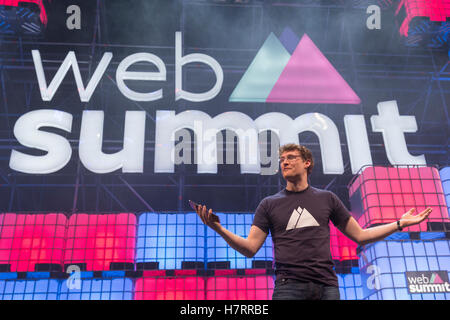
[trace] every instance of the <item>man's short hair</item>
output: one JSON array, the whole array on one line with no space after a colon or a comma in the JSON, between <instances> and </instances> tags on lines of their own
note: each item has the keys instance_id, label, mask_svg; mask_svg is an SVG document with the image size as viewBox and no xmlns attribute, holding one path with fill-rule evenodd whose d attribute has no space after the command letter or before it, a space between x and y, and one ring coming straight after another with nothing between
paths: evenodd
<instances>
[{"instance_id":1,"label":"man's short hair","mask_svg":"<svg viewBox=\"0 0 450 320\"><path fill-rule=\"evenodd\" d=\"M280 146L279 151L279 156L281 156L283 152L292 151L298 151L304 162L305 161L309 160L310 161L310 165L307 170L307 174L310 175L312 171L314 166L314 162L312 154L310 150L304 146L298 144L290 143L291 144L287 144Z\"/></svg>"}]
</instances>

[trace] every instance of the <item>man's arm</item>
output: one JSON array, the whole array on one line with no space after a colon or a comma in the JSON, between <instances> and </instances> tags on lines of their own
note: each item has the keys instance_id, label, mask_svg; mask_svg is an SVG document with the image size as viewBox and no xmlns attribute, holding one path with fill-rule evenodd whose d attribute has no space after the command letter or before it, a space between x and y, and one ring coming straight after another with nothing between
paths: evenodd
<instances>
[{"instance_id":1,"label":"man's arm","mask_svg":"<svg viewBox=\"0 0 450 320\"><path fill-rule=\"evenodd\" d=\"M222 237L231 247L239 252L248 258L252 258L262 246L268 234L259 228L253 225L250 230L248 237L245 239L231 232L222 226L218 217L214 213L213 215L212 209L207 210L205 206L198 206L196 211L203 223L210 227Z\"/></svg>"},{"instance_id":2,"label":"man's arm","mask_svg":"<svg viewBox=\"0 0 450 320\"><path fill-rule=\"evenodd\" d=\"M338 229L346 236L360 245L363 245L381 240L390 235L398 231L397 221L395 222L365 229L362 229L356 220L352 216L348 221L345 226L338 226ZM411 209L402 216L400 220L400 227L403 228L411 226L419 223L426 219L432 210L431 208L427 208L427 209L417 215L413 215L416 209Z\"/></svg>"}]
</instances>

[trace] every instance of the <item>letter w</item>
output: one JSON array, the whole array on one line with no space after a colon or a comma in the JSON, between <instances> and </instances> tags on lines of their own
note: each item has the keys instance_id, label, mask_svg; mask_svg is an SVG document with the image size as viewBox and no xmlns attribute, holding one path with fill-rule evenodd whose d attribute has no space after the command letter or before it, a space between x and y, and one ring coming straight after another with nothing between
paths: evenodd
<instances>
[{"instance_id":1,"label":"letter w","mask_svg":"<svg viewBox=\"0 0 450 320\"><path fill-rule=\"evenodd\" d=\"M407 277L408 279L409 284L416 284L417 282L417 278L415 277Z\"/></svg>"},{"instance_id":2,"label":"letter w","mask_svg":"<svg viewBox=\"0 0 450 320\"><path fill-rule=\"evenodd\" d=\"M47 88L47 84L39 50L31 50L40 89L41 95L43 101L51 101L53 97L71 66L72 67L81 102L88 102L110 62L112 58L112 53L108 52L105 52L98 66L88 84L86 90L84 87L79 68L75 54L73 51L69 51L66 57L56 73L49 86Z\"/></svg>"}]
</instances>

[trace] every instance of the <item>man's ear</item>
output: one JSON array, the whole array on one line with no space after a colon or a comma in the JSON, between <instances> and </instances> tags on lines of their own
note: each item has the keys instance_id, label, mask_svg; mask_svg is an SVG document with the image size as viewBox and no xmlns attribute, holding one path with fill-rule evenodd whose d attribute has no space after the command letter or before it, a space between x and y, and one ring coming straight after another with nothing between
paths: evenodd
<instances>
[{"instance_id":1,"label":"man's ear","mask_svg":"<svg viewBox=\"0 0 450 320\"><path fill-rule=\"evenodd\" d=\"M308 160L304 161L304 162L306 166L306 168L309 168L311 165L311 161L309 160Z\"/></svg>"}]
</instances>

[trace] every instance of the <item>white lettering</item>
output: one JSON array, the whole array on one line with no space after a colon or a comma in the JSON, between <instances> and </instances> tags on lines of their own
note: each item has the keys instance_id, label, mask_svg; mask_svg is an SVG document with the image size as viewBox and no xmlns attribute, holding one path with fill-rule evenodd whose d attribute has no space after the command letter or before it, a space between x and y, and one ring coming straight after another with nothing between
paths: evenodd
<instances>
[{"instance_id":1,"label":"white lettering","mask_svg":"<svg viewBox=\"0 0 450 320\"><path fill-rule=\"evenodd\" d=\"M267 130L271 130L279 136L280 145L291 143L299 143L299 139L298 134L305 131L310 131L318 135L321 152L324 174L342 174L344 169L339 136L337 128L333 121L324 115L319 113L309 113L301 115L294 120L285 114L279 113L267 113L257 118L255 122L260 132Z\"/></svg>"},{"instance_id":2,"label":"white lettering","mask_svg":"<svg viewBox=\"0 0 450 320\"><path fill-rule=\"evenodd\" d=\"M323 172L326 174L342 174L344 169L338 130L333 121L325 115L318 113L310 113L304 114L294 119L294 120L282 113L268 113L257 118L255 121L260 132L266 130L271 130L275 129L274 133L279 133L280 145L291 143L299 143L299 139L298 134L306 131L310 131L316 134L319 140L323 165Z\"/></svg>"},{"instance_id":3,"label":"white lettering","mask_svg":"<svg viewBox=\"0 0 450 320\"><path fill-rule=\"evenodd\" d=\"M9 165L11 169L21 172L33 174L46 174L56 172L65 166L71 158L72 150L69 142L63 137L54 133L41 131L40 128L45 127L51 127L60 129L71 133L72 121L72 115L68 113L60 111L43 109L29 112L21 116L17 121L14 127L14 134L19 143L27 147L47 151L47 155L36 156L25 154L16 150L12 150Z\"/></svg>"},{"instance_id":4,"label":"white lettering","mask_svg":"<svg viewBox=\"0 0 450 320\"><path fill-rule=\"evenodd\" d=\"M298 133L306 131L312 131L318 136L321 150L324 174L342 174L344 170L338 131L334 123L327 117L318 113L310 113L302 115L293 120L289 117L280 113L269 113L261 116L254 121L244 114L239 112L229 112L221 114L213 118L201 111L189 110L176 115L174 111L157 111L156 123L155 172L174 172L174 161L170 162L166 159L173 159L175 132L186 127L193 130L197 139L198 173L217 173L217 147L216 132L225 129L233 130L238 134L241 170L242 173L260 173L259 153L257 147L257 137L255 133L272 130L280 135L280 144L293 142L298 143ZM248 159L245 158L245 150L248 154ZM243 141L250 141L244 145Z\"/></svg>"},{"instance_id":5,"label":"white lettering","mask_svg":"<svg viewBox=\"0 0 450 320\"><path fill-rule=\"evenodd\" d=\"M410 293L419 293L440 292L450 292L450 283L446 282L442 284L431 284L427 282L423 281L423 279L419 280L421 278L417 278L413 281L412 278L408 278L410 284L408 286ZM412 284L410 283L415 283L417 282L422 284Z\"/></svg>"},{"instance_id":6,"label":"white lettering","mask_svg":"<svg viewBox=\"0 0 450 320\"><path fill-rule=\"evenodd\" d=\"M51 101L67 73L70 68L72 67L81 102L88 102L97 86L112 58L112 53L105 52L101 60L88 84L86 90L84 87L75 53L72 51L69 52L52 80L48 88L40 54L38 50L32 50L32 55L35 67L37 77L40 89L41 95L43 101Z\"/></svg>"},{"instance_id":7,"label":"white lettering","mask_svg":"<svg viewBox=\"0 0 450 320\"><path fill-rule=\"evenodd\" d=\"M382 133L388 159L392 165L426 165L425 155L414 156L410 155L407 149L406 141L404 135L405 132L417 132L417 124L414 116L400 116L398 110L397 101L392 101L380 102L377 106L379 115L375 115L371 117L372 130L375 132L380 132Z\"/></svg>"},{"instance_id":8,"label":"white lettering","mask_svg":"<svg viewBox=\"0 0 450 320\"><path fill-rule=\"evenodd\" d=\"M227 112L211 117L205 112L194 110L185 111L176 115L175 111L157 110L156 115L155 138L155 173L174 172L175 164L190 163L192 141L190 131L182 131L182 142L175 146L177 132L184 129L193 130L195 145L194 155L198 173L217 173L219 163L223 163L223 154L218 151L218 144L223 144L222 136L217 134L224 130L234 132L226 142L226 146L233 146L233 154L227 152L227 163L234 163L234 140L236 134L238 150L238 161L242 173L273 174L278 171L277 148L280 144L299 143L299 134L305 131L311 131L318 137L324 174L342 174L344 171L341 146L337 127L331 119L320 113L309 113L301 115L294 119L284 114L276 112L264 114L254 120L242 112ZM127 111L125 118L124 142L122 150L113 154L102 153L104 111L83 111L79 144L79 152L82 163L90 170L97 173L107 173L122 168L122 172L143 172L143 164L145 137L145 111ZM58 110L38 110L23 115L17 122L14 129L15 136L22 145L49 152L46 156L30 156L13 149L10 161L10 167L15 170L27 173L51 173L59 170L66 165L71 156L71 147L66 139L56 134L40 131L39 127L48 126L71 132L72 115ZM373 131L382 133L389 161L394 165L425 164L424 156L411 156L408 152L403 132L412 132L417 129L414 116L399 116L396 101L378 103L379 115L371 117ZM354 174L364 165L371 165L372 162L363 115L346 115L344 121L352 170ZM267 142L267 132L271 131L271 150L268 158ZM270 168L262 167L270 164Z\"/></svg>"},{"instance_id":9,"label":"white lettering","mask_svg":"<svg viewBox=\"0 0 450 320\"><path fill-rule=\"evenodd\" d=\"M156 114L155 155L155 172L174 172L174 163L173 158L175 135L176 131L186 128L193 130L197 141L197 165L198 173L217 173L217 140L216 135L219 131L227 129L237 133L241 168L241 173L260 173L260 168L257 131L255 124L247 115L239 112L228 112L220 114L213 118L204 112L193 110L185 111L175 116L175 111L162 111L158 110Z\"/></svg>"},{"instance_id":10,"label":"white lettering","mask_svg":"<svg viewBox=\"0 0 450 320\"><path fill-rule=\"evenodd\" d=\"M182 45L181 32L176 32L175 57L175 94L176 100L183 99L194 102L199 102L213 99L221 90L223 81L223 71L219 63L213 58L207 55L195 53L182 56ZM193 93L183 90L182 73L182 66L193 62L200 62L206 64L214 71L216 78L216 83L209 91L202 93Z\"/></svg>"},{"instance_id":11,"label":"white lettering","mask_svg":"<svg viewBox=\"0 0 450 320\"><path fill-rule=\"evenodd\" d=\"M344 115L344 121L346 134L352 173L355 174L363 167L368 165L372 165L372 161L366 127L363 115Z\"/></svg>"},{"instance_id":12,"label":"white lettering","mask_svg":"<svg viewBox=\"0 0 450 320\"><path fill-rule=\"evenodd\" d=\"M79 144L79 153L80 159L84 166L89 170L96 173L110 173L122 167L122 172L136 172L138 173L143 172L144 148L145 140L145 111L127 111L125 117L124 141L122 150L113 154L106 154L102 152L104 112L88 110L83 112Z\"/></svg>"},{"instance_id":13,"label":"white lettering","mask_svg":"<svg viewBox=\"0 0 450 320\"><path fill-rule=\"evenodd\" d=\"M417 278L415 277L408 277L408 282L411 284L416 284L417 282Z\"/></svg>"},{"instance_id":14,"label":"white lettering","mask_svg":"<svg viewBox=\"0 0 450 320\"><path fill-rule=\"evenodd\" d=\"M119 65L116 72L116 79L117 85L122 94L128 98L135 101L152 101L157 100L163 97L163 93L162 89L148 93L139 93L132 90L127 87L124 80L136 80L159 81L166 81L166 69L165 65L161 59L155 55L148 53L136 53L125 58ZM138 62L148 62L153 64L158 68L158 72L132 72L127 70L131 65Z\"/></svg>"}]
</instances>

